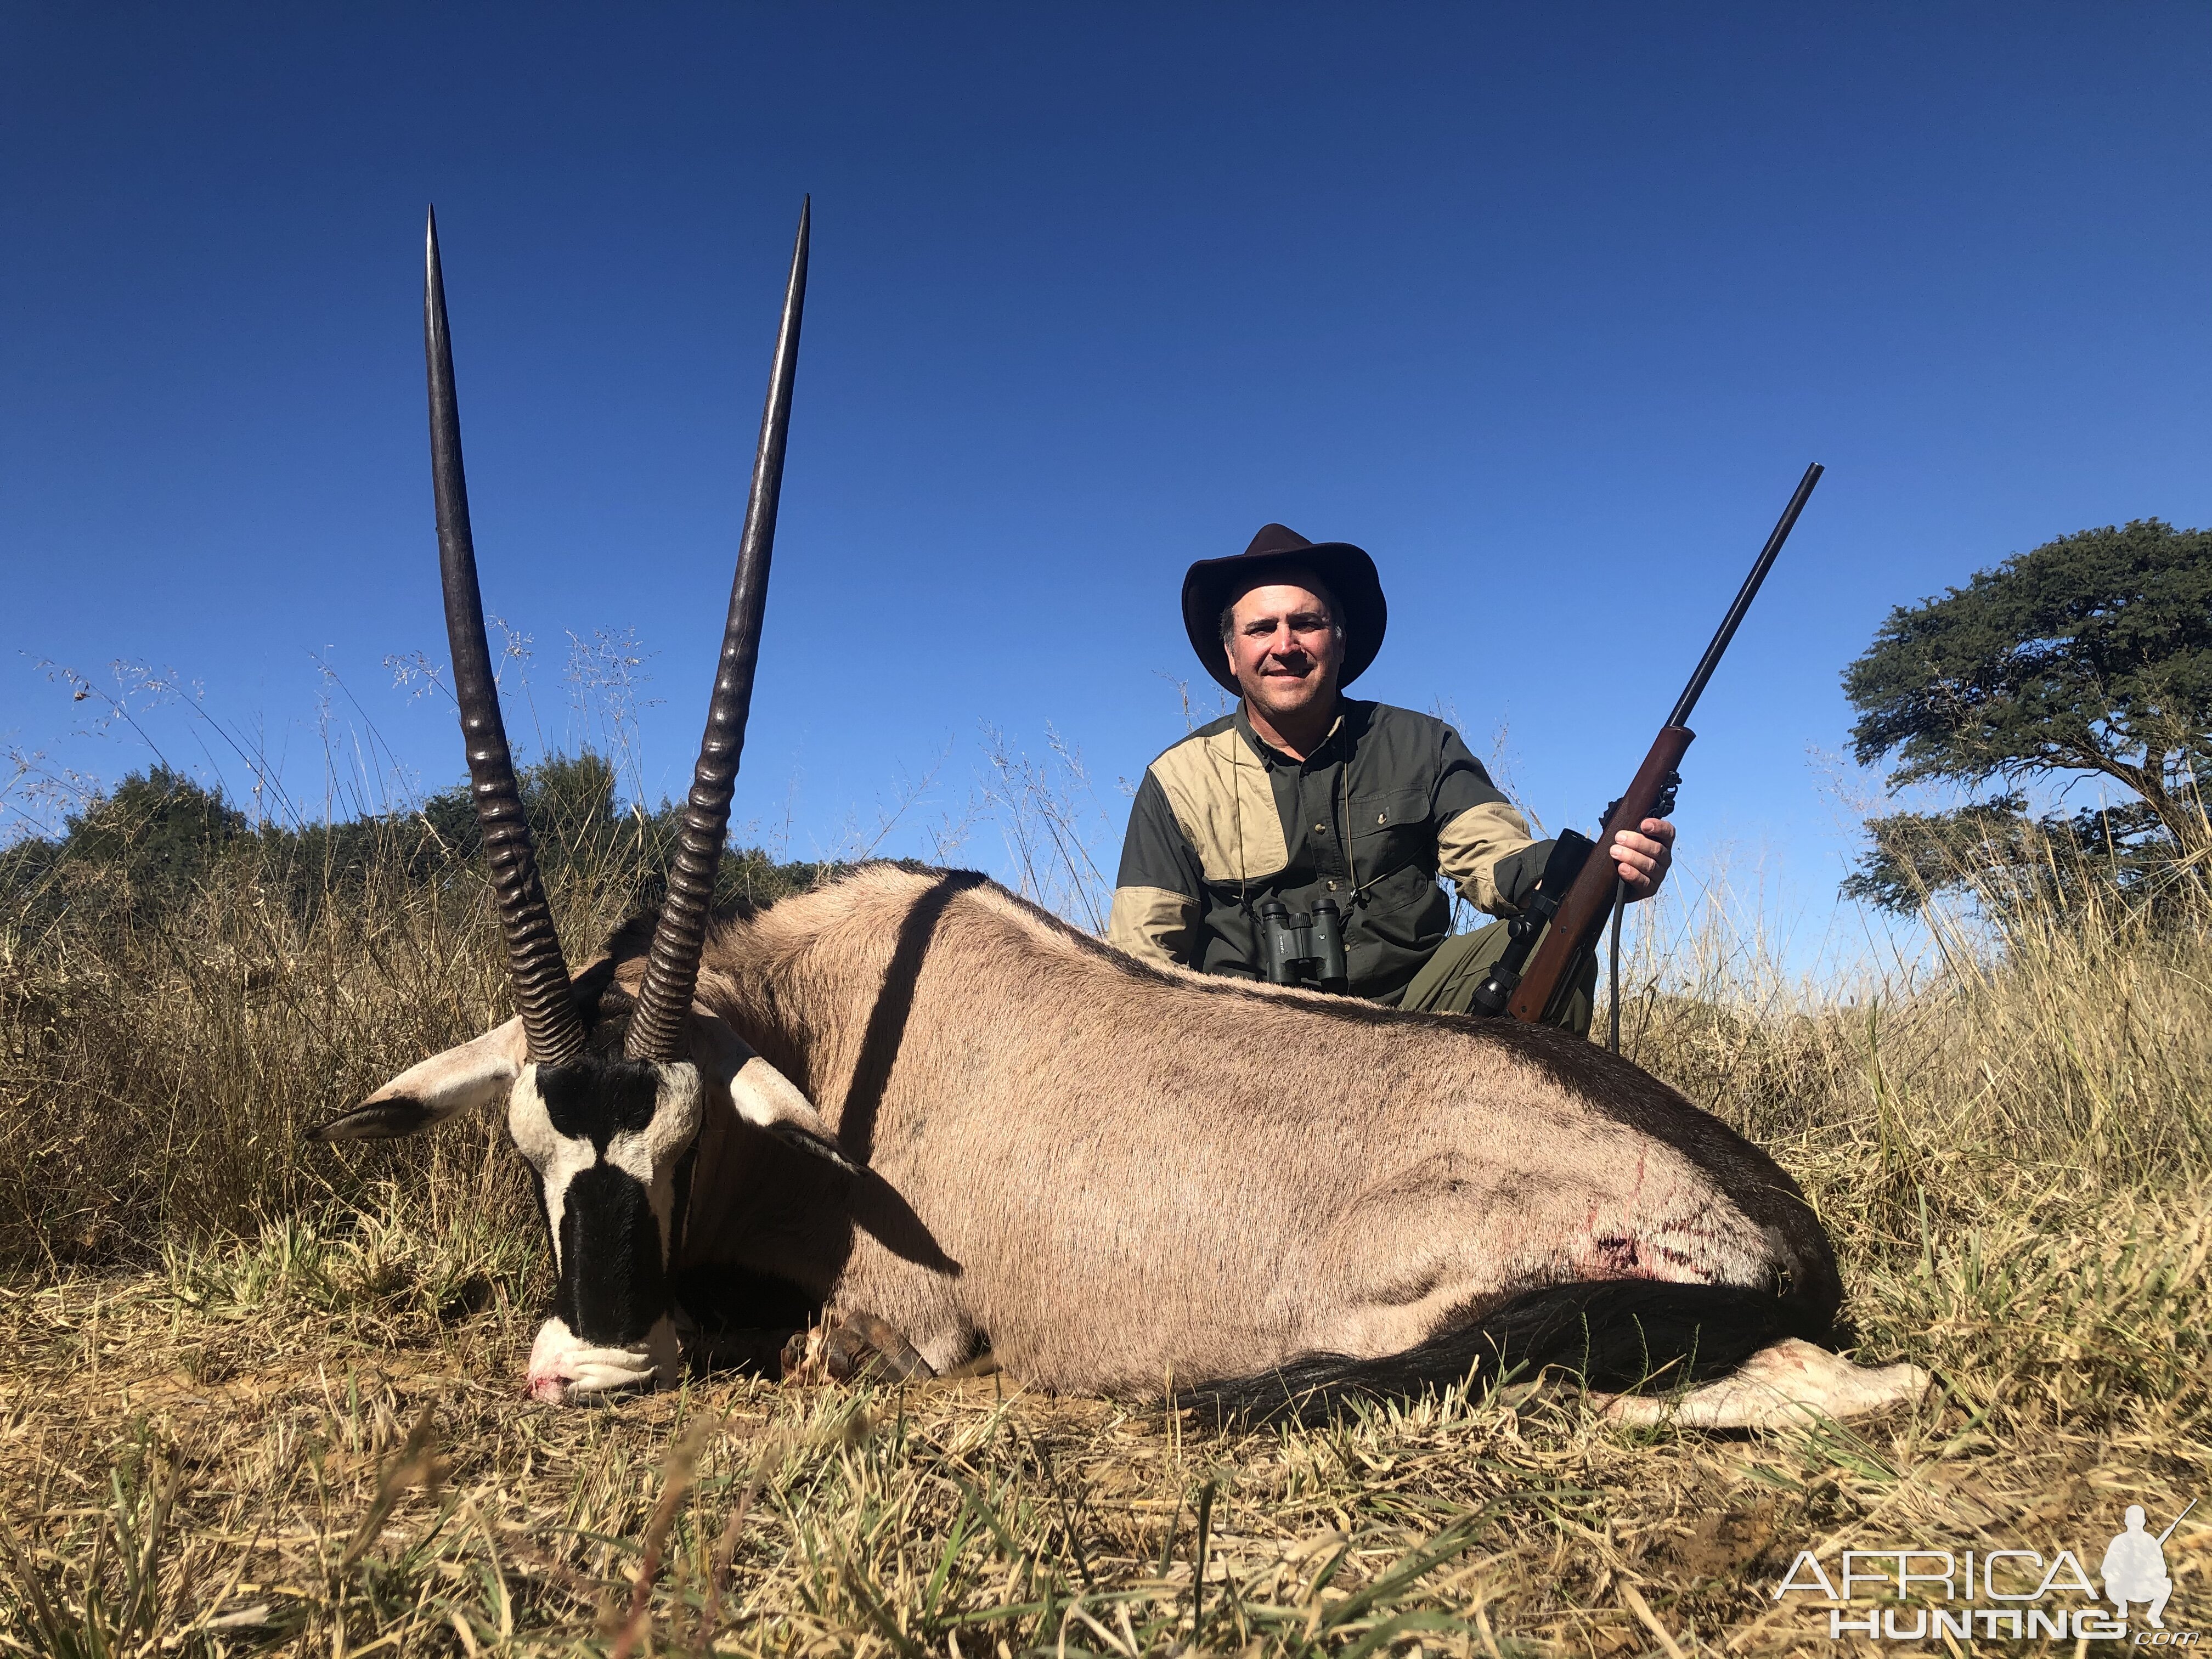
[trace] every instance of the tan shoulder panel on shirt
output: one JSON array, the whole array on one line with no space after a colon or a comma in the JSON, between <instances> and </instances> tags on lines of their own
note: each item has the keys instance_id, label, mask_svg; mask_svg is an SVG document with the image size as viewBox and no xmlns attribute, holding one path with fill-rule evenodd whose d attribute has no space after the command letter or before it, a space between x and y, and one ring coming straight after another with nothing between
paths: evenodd
<instances>
[{"instance_id":1,"label":"tan shoulder panel on shirt","mask_svg":"<svg viewBox=\"0 0 2212 1659\"><path fill-rule=\"evenodd\" d=\"M1198 902L1190 896L1160 888L1134 886L1117 888L1114 893L1105 942L1144 961L1164 965L1189 966L1194 928L1199 908Z\"/></svg>"},{"instance_id":2,"label":"tan shoulder panel on shirt","mask_svg":"<svg viewBox=\"0 0 2212 1659\"><path fill-rule=\"evenodd\" d=\"M1495 870L1499 860L1533 844L1534 838L1525 818L1508 803L1499 801L1476 805L1455 816L1437 834L1439 870L1452 879L1469 902L1491 915L1516 915L1517 908L1501 900L1495 883Z\"/></svg>"},{"instance_id":3,"label":"tan shoulder panel on shirt","mask_svg":"<svg viewBox=\"0 0 2212 1659\"><path fill-rule=\"evenodd\" d=\"M1198 854L1207 882L1260 881L1280 872L1289 863L1287 845L1267 769L1232 726L1210 736L1189 739L1166 751L1149 769L1159 783L1182 833Z\"/></svg>"}]
</instances>

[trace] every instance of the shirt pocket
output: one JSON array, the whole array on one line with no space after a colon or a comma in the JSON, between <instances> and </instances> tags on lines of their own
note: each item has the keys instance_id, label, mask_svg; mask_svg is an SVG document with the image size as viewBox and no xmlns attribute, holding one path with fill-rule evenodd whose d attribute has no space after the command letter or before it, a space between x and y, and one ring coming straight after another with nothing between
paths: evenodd
<instances>
[{"instance_id":1,"label":"shirt pocket","mask_svg":"<svg viewBox=\"0 0 2212 1659\"><path fill-rule=\"evenodd\" d=\"M1434 866L1436 840L1429 818L1429 798L1426 790L1414 787L1354 795L1349 800L1351 846L1356 880L1362 884L1412 866Z\"/></svg>"}]
</instances>

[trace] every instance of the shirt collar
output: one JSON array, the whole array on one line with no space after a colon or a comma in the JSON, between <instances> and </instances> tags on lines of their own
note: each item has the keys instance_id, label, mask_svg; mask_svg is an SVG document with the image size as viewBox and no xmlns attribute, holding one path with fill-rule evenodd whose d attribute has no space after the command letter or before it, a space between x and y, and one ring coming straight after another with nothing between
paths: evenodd
<instances>
[{"instance_id":1,"label":"shirt collar","mask_svg":"<svg viewBox=\"0 0 2212 1659\"><path fill-rule=\"evenodd\" d=\"M1268 764L1292 768L1310 764L1322 757L1345 728L1348 705L1346 699L1340 693L1337 714L1324 738L1302 763L1261 738L1250 723L1247 704L1241 696L1232 716L1236 728L1255 753Z\"/></svg>"}]
</instances>

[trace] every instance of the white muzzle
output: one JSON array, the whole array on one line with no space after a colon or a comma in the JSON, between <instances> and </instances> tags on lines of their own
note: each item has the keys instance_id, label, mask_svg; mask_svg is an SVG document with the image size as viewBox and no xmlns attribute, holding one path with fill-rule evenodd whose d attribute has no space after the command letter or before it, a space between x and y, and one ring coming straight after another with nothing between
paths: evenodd
<instances>
[{"instance_id":1,"label":"white muzzle","mask_svg":"<svg viewBox=\"0 0 2212 1659\"><path fill-rule=\"evenodd\" d=\"M672 1383L679 1375L680 1351L672 1321L664 1316L651 1329L642 1347L593 1346L575 1337L562 1319L548 1319L536 1335L528 1364L526 1391L535 1400L559 1405L575 1395L592 1395Z\"/></svg>"}]
</instances>

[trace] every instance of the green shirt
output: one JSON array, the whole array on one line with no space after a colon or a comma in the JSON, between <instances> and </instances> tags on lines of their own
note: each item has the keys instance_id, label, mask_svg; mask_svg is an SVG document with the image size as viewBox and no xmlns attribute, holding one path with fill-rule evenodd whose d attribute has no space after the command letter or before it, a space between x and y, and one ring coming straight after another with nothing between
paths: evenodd
<instances>
[{"instance_id":1,"label":"green shirt","mask_svg":"<svg viewBox=\"0 0 2212 1659\"><path fill-rule=\"evenodd\" d=\"M1256 907L1273 897L1297 912L1329 896L1341 911L1351 994L1391 1003L1450 932L1450 907L1437 877L1449 876L1473 905L1496 915L1510 915L1540 876L1551 844L1532 841L1528 825L1447 723L1406 709L1346 698L1328 738L1303 763L1271 748L1255 734L1243 708L1194 732L1152 762L1135 797L1118 875L1108 941L1143 958L1246 978L1264 978Z\"/></svg>"}]
</instances>

